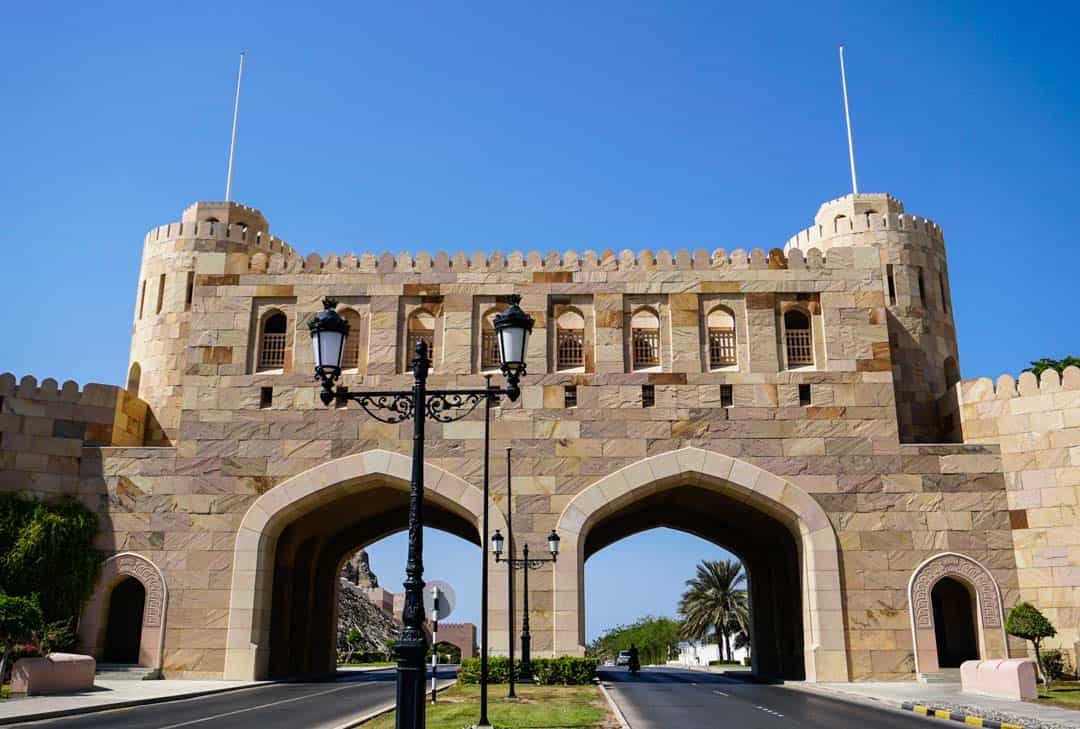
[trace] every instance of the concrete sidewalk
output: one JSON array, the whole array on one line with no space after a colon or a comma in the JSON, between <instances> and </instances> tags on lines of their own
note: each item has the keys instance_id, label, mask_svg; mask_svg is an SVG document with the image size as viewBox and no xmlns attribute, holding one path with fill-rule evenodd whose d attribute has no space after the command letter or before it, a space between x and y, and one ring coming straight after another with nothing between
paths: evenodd
<instances>
[{"instance_id":1,"label":"concrete sidewalk","mask_svg":"<svg viewBox=\"0 0 1080 729\"><path fill-rule=\"evenodd\" d=\"M147 680L118 680L96 679L94 689L80 692L12 698L0 703L0 725L102 711L140 705L185 699L277 683L273 681L185 680L181 679ZM338 669L338 674L389 670L385 667L345 667Z\"/></svg>"},{"instance_id":2,"label":"concrete sidewalk","mask_svg":"<svg viewBox=\"0 0 1080 729\"><path fill-rule=\"evenodd\" d=\"M813 683L791 681L783 683L785 687L842 698L885 705L891 708L901 708L904 703L914 704L955 711L985 719L1016 723L1026 727L1054 729L1080 727L1080 711L1039 703L1020 701L1011 701L962 692L958 683L923 684L913 681L834 683Z\"/></svg>"}]
</instances>

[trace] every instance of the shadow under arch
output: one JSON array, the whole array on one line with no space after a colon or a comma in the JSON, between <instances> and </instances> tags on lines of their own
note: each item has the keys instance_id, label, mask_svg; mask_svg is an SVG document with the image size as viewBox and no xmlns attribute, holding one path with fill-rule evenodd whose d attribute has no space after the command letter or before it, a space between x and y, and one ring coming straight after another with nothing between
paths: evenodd
<instances>
[{"instance_id":1,"label":"shadow under arch","mask_svg":"<svg viewBox=\"0 0 1080 729\"><path fill-rule=\"evenodd\" d=\"M336 580L344 561L351 552L407 527L411 458L395 452L374 450L333 460L291 477L258 498L248 510L238 530L234 552L224 677L232 679L261 679L268 676L331 672L335 668ZM441 529L479 545L483 511L482 490L433 464L425 464L425 525ZM490 529L505 528L505 519L495 503L490 501Z\"/></svg>"},{"instance_id":2,"label":"shadow under arch","mask_svg":"<svg viewBox=\"0 0 1080 729\"><path fill-rule=\"evenodd\" d=\"M626 536L658 526L676 528L728 548L745 560L750 574L751 600L754 612L753 659L757 673L818 681L848 681L848 676L837 539L825 512L815 499L797 486L746 461L696 448L684 448L640 460L598 480L576 495L563 510L557 526L566 553L577 558L558 561L555 572L556 653L580 652L584 643L584 563L594 552Z\"/></svg>"}]
</instances>

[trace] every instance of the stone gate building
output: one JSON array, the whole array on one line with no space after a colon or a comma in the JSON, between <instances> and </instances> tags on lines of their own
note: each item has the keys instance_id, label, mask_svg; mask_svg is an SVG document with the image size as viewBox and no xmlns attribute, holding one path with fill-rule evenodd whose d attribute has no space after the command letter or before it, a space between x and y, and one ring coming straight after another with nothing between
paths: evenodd
<instances>
[{"instance_id":1,"label":"stone gate building","mask_svg":"<svg viewBox=\"0 0 1080 729\"><path fill-rule=\"evenodd\" d=\"M1036 603L1058 625L1058 644L1072 651L1080 622L1080 371L961 383L944 242L939 226L908 214L890 195L860 194L825 203L810 227L773 250L458 255L302 255L272 235L261 212L233 203L197 203L146 236L135 300L129 370L124 388L0 376L0 489L75 495L99 514L107 567L79 625L83 649L101 658L141 662L171 677L264 677L332 668L336 577L347 554L405 527L411 424L383 425L357 409L327 408L319 403L306 324L330 294L353 325L344 378L350 388L407 388L408 342L424 336L434 352L431 386L478 387L497 363L490 322L512 292L536 319L521 400L493 410L493 452L513 446L515 501L506 504L504 459L492 458L492 530L513 510L516 542L540 546L553 527L562 536L563 557L531 578L533 650L538 654L580 654L584 647L584 561L624 536L660 526L684 530L731 549L750 569L755 667L763 673L814 680L889 678L938 673L971 656L995 657L1025 649L1005 640L1002 612L1022 598ZM427 425L427 523L479 544L483 424L477 415L457 423ZM493 647L506 650L504 566L493 564ZM126 633L124 615L142 617Z\"/></svg>"}]
</instances>

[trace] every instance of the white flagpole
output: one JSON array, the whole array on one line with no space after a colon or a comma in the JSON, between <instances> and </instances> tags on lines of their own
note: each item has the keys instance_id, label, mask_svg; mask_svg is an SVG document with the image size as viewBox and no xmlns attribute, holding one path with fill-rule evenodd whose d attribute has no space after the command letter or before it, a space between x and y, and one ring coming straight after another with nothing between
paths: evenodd
<instances>
[{"instance_id":1,"label":"white flagpole","mask_svg":"<svg viewBox=\"0 0 1080 729\"><path fill-rule=\"evenodd\" d=\"M225 201L228 202L231 200L231 189L233 169L234 153L236 140L241 83L245 53L241 51L235 98L230 147L229 153Z\"/></svg>"},{"instance_id":2,"label":"white flagpole","mask_svg":"<svg viewBox=\"0 0 1080 729\"><path fill-rule=\"evenodd\" d=\"M853 148L852 129L849 110L844 61L844 47L841 45L839 49L843 96L845 116L851 173L853 193L858 194L855 160Z\"/></svg>"}]
</instances>

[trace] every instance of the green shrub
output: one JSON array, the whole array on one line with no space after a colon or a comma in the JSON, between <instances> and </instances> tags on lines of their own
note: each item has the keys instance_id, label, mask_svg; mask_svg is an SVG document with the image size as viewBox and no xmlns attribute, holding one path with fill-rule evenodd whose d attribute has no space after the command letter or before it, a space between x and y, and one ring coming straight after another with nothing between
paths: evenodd
<instances>
[{"instance_id":1,"label":"green shrub","mask_svg":"<svg viewBox=\"0 0 1080 729\"><path fill-rule=\"evenodd\" d=\"M509 658L504 656L491 656L488 660L488 684L509 683ZM481 676L481 663L480 658L471 658L463 661L459 669L458 678L462 684L479 684ZM520 670L520 661L515 659L515 678Z\"/></svg>"},{"instance_id":2,"label":"green shrub","mask_svg":"<svg viewBox=\"0 0 1080 729\"><path fill-rule=\"evenodd\" d=\"M748 655L743 658L743 666L748 667L752 666L752 661L751 656Z\"/></svg>"},{"instance_id":3,"label":"green shrub","mask_svg":"<svg viewBox=\"0 0 1080 729\"><path fill-rule=\"evenodd\" d=\"M1066 655L1059 649L1048 649L1042 653L1043 667L1047 675L1050 680L1061 680L1067 674Z\"/></svg>"},{"instance_id":4,"label":"green shrub","mask_svg":"<svg viewBox=\"0 0 1080 729\"><path fill-rule=\"evenodd\" d=\"M533 677L539 685L582 685L591 683L596 676L597 660L592 658L566 656L557 658L540 658L532 659ZM488 680L490 684L509 682L509 659L504 656L492 656L488 662ZM464 684L478 684L480 680L480 658L473 658L462 662L458 675L459 681ZM515 678L520 674L520 660L515 659Z\"/></svg>"},{"instance_id":5,"label":"green shrub","mask_svg":"<svg viewBox=\"0 0 1080 729\"><path fill-rule=\"evenodd\" d=\"M539 685L582 685L592 683L596 675L597 659L568 656L554 658L532 659L533 676Z\"/></svg>"},{"instance_id":6,"label":"green shrub","mask_svg":"<svg viewBox=\"0 0 1080 729\"><path fill-rule=\"evenodd\" d=\"M725 660L719 659L717 660L713 660L709 662L709 666L737 666L742 665L739 661L731 660Z\"/></svg>"}]
</instances>

